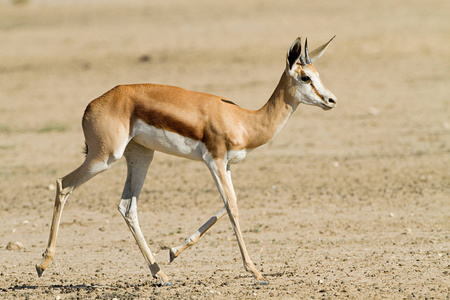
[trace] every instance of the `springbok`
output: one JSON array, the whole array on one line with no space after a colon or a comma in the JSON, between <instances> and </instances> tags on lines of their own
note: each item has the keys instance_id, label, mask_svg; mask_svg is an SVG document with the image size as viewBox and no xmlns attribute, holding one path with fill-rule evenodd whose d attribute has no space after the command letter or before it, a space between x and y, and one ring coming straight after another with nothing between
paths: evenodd
<instances>
[{"instance_id":1,"label":"springbok","mask_svg":"<svg viewBox=\"0 0 450 300\"><path fill-rule=\"evenodd\" d=\"M328 110L336 107L336 97L322 84L319 74L312 63L322 55L333 39L309 53L306 39L304 57L302 53L301 38L297 38L290 47L287 53L285 69L275 90L265 105L260 110L247 110L226 99L214 95L186 90L178 87L150 84L120 85L115 87L90 103L85 110L82 122L85 139L87 155L82 165L56 182L56 196L48 244L41 261L36 267L39 278L48 266L55 253L57 234L63 208L71 193L78 187L99 173L109 169L114 162L125 156L127 163L127 178L118 208L136 241L153 276L160 279L162 285L172 285L168 277L159 267L146 242L139 225L137 214L138 198L155 151L159 151L169 154L204 162L210 171L223 201L225 205L221 209L178 247L170 248L170 258L171 262L186 249L196 243L201 236L224 215L228 213L236 236L245 269L253 274L258 284L268 284L256 268L247 251L239 224L237 201L231 178L230 165L242 161L250 151L266 143L281 129L300 103L312 105Z\"/></svg>"}]
</instances>

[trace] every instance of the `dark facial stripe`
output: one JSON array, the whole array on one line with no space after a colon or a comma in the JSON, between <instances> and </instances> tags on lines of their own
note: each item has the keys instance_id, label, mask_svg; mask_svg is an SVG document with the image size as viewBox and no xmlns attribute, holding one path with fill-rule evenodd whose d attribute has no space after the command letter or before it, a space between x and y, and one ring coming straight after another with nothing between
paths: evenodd
<instances>
[{"instance_id":1,"label":"dark facial stripe","mask_svg":"<svg viewBox=\"0 0 450 300\"><path fill-rule=\"evenodd\" d=\"M320 98L321 98L322 101L325 102L325 100L324 96L319 93L315 87L314 84L311 83L311 86L316 95Z\"/></svg>"}]
</instances>

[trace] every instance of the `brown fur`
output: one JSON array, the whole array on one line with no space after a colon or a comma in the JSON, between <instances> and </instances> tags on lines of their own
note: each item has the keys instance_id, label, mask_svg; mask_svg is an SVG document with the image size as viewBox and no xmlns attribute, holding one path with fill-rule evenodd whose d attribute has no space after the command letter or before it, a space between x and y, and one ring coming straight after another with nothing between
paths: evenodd
<instances>
[{"instance_id":1,"label":"brown fur","mask_svg":"<svg viewBox=\"0 0 450 300\"><path fill-rule=\"evenodd\" d=\"M283 85L281 80L279 85L269 101L259 110L248 110L224 101L221 97L205 93L191 91L172 86L149 84L123 85L117 86L91 102L86 109L83 119L83 126L88 146L99 143L89 140L91 133L98 139L102 139L101 145L121 144L112 140L120 132L130 134L135 121L139 119L152 126L179 134L192 139L202 141L214 157L223 157L228 150L253 149L267 142L287 116L290 108L281 100L279 91ZM107 152L115 149L103 149Z\"/></svg>"}]
</instances>

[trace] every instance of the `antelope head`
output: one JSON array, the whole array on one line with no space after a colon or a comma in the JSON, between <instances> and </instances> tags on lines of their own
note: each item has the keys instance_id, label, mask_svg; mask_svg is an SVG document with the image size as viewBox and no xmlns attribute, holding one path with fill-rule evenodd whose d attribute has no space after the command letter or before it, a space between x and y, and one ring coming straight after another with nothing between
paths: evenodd
<instances>
[{"instance_id":1,"label":"antelope head","mask_svg":"<svg viewBox=\"0 0 450 300\"><path fill-rule=\"evenodd\" d=\"M307 38L304 47L305 56L303 56L301 52L302 48L301 39L299 36L293 43L288 51L286 61L286 74L288 75L290 82L290 93L298 102L310 105L318 106L325 110L333 109L336 105L336 98L323 84L318 73L313 64L313 62L319 58L323 54L334 37L328 42L309 53L308 51Z\"/></svg>"}]
</instances>

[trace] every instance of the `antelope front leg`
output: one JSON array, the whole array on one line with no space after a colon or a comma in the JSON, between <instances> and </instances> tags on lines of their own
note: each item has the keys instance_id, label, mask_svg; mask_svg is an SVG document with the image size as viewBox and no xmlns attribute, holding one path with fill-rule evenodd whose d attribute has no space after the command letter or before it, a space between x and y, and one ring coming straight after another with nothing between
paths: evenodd
<instances>
[{"instance_id":1,"label":"antelope front leg","mask_svg":"<svg viewBox=\"0 0 450 300\"><path fill-rule=\"evenodd\" d=\"M252 273L257 281L257 283L263 285L267 285L268 283L261 274L256 268L248 253L243 237L240 227L238 219L238 210L237 205L235 201L233 203L230 199L227 206L227 211L234 229L235 233L238 243L241 255L243 260L244 268L248 271Z\"/></svg>"},{"instance_id":2,"label":"antelope front leg","mask_svg":"<svg viewBox=\"0 0 450 300\"><path fill-rule=\"evenodd\" d=\"M170 262L171 262L176 258L185 250L190 247L194 245L205 232L210 228L221 218L227 213L226 207L224 206L213 216L206 222L196 231L188 237L185 240L181 246L170 248Z\"/></svg>"},{"instance_id":3,"label":"antelope front leg","mask_svg":"<svg viewBox=\"0 0 450 300\"><path fill-rule=\"evenodd\" d=\"M236 197L231 179L231 174L229 169L229 165L220 159L210 161L206 161L206 163L211 172L224 203L235 233L243 261L244 267L247 271L251 272L257 281L258 284L265 285L268 283L256 268L248 253L239 224L238 215L239 216Z\"/></svg>"}]
</instances>

